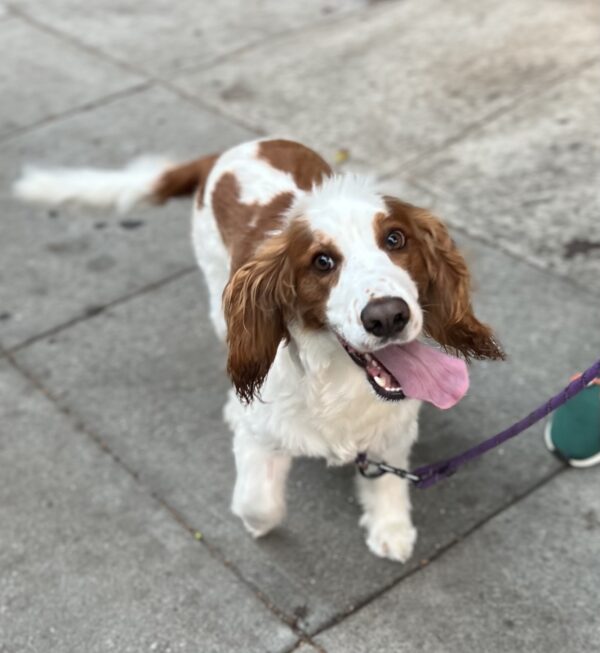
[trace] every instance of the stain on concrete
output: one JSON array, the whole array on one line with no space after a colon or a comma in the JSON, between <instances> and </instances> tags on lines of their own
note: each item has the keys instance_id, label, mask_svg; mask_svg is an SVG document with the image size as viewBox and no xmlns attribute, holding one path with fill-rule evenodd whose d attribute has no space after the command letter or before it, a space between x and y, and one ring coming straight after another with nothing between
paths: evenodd
<instances>
[{"instance_id":1,"label":"stain on concrete","mask_svg":"<svg viewBox=\"0 0 600 653\"><path fill-rule=\"evenodd\" d=\"M590 510L584 513L583 515L585 522L585 529L589 531L594 530L600 528L600 519L598 515L594 509L590 509Z\"/></svg>"},{"instance_id":2,"label":"stain on concrete","mask_svg":"<svg viewBox=\"0 0 600 653\"><path fill-rule=\"evenodd\" d=\"M242 82L237 81L221 91L220 95L223 100L228 101L239 101L252 99L254 95L253 91Z\"/></svg>"},{"instance_id":3,"label":"stain on concrete","mask_svg":"<svg viewBox=\"0 0 600 653\"><path fill-rule=\"evenodd\" d=\"M89 249L90 245L88 241L84 238L78 238L70 240L60 241L48 244L45 248L50 252L61 255L67 255L78 254Z\"/></svg>"},{"instance_id":4,"label":"stain on concrete","mask_svg":"<svg viewBox=\"0 0 600 653\"><path fill-rule=\"evenodd\" d=\"M127 230L131 230L139 228L144 225L144 221L138 220L128 219L130 220L123 220L119 223L122 228Z\"/></svg>"},{"instance_id":5,"label":"stain on concrete","mask_svg":"<svg viewBox=\"0 0 600 653\"><path fill-rule=\"evenodd\" d=\"M117 262L112 256L108 255L101 255L88 261L87 265L87 269L93 272L103 272L114 267Z\"/></svg>"},{"instance_id":6,"label":"stain on concrete","mask_svg":"<svg viewBox=\"0 0 600 653\"><path fill-rule=\"evenodd\" d=\"M306 621L309 613L308 606L306 605L299 605L294 608L293 612L294 616L294 622L296 626L302 625L302 623Z\"/></svg>"},{"instance_id":7,"label":"stain on concrete","mask_svg":"<svg viewBox=\"0 0 600 653\"><path fill-rule=\"evenodd\" d=\"M585 239L581 239L575 238L564 245L564 249L563 258L567 259L571 259L579 255L585 256L596 250L600 250L600 241L592 241Z\"/></svg>"}]
</instances>

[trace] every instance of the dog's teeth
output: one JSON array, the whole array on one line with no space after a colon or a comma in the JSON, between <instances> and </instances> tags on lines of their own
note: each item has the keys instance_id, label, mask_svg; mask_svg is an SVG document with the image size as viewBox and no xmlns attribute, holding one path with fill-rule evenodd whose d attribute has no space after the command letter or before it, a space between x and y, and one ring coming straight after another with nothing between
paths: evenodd
<instances>
[{"instance_id":1,"label":"dog's teeth","mask_svg":"<svg viewBox=\"0 0 600 653\"><path fill-rule=\"evenodd\" d=\"M384 379L379 376L374 376L373 378L379 386L385 389L385 383Z\"/></svg>"}]
</instances>

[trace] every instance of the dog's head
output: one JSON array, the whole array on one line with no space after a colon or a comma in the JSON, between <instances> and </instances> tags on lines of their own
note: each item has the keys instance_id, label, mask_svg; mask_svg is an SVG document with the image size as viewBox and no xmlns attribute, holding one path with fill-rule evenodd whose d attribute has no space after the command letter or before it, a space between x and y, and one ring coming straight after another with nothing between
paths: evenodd
<instances>
[{"instance_id":1,"label":"dog's head","mask_svg":"<svg viewBox=\"0 0 600 653\"><path fill-rule=\"evenodd\" d=\"M393 345L408 345L424 332L445 348L466 358L502 359L503 355L489 327L475 317L471 303L469 269L441 221L428 212L377 192L369 180L352 176L332 177L297 200L288 212L284 228L261 245L250 260L235 272L224 292L224 307L228 330L228 370L239 396L249 402L257 395L281 343L289 337L288 327L292 322L307 330L327 330L337 338L356 363L365 368L367 378L377 394L386 399L401 399L404 395L395 378L372 354Z\"/></svg>"}]
</instances>

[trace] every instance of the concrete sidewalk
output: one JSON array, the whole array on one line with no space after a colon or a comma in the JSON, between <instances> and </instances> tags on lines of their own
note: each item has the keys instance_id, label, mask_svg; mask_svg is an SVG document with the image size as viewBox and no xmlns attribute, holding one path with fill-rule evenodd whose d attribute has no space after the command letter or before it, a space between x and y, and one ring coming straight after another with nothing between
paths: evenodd
<instances>
[{"instance_id":1,"label":"concrete sidewalk","mask_svg":"<svg viewBox=\"0 0 600 653\"><path fill-rule=\"evenodd\" d=\"M538 427L432 490L412 493L420 542L407 566L375 559L364 546L350 468L330 470L317 461L298 461L290 478L288 518L283 529L254 542L227 510L234 476L230 436L220 417L225 391L224 356L207 319L206 290L190 254L188 202L135 210L125 217L68 207L55 210L19 205L9 189L24 163L118 165L141 153L163 152L186 158L264 134L291 134L333 159L340 148L350 151L344 169L372 170L406 200L432 207L451 225L475 272L478 312L496 327L510 357L505 364L475 363L469 397L449 414L424 409L415 463L435 460L472 444L527 412L600 353L600 9L595 1L469 0L328 1L247 3L239 0L128 3L22 0L0 3L0 206L0 652L285 652L362 653L372 651L591 653L600 647L600 473L566 470L545 452Z\"/></svg>"}]
</instances>

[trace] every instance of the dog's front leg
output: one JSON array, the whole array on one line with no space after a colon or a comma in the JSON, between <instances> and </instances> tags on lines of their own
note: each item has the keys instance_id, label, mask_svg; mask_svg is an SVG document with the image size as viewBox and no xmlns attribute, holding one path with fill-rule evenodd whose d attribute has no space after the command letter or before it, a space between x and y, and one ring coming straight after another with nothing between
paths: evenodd
<instances>
[{"instance_id":1,"label":"dog's front leg","mask_svg":"<svg viewBox=\"0 0 600 653\"><path fill-rule=\"evenodd\" d=\"M358 476L358 495L364 511L359 523L367 530L366 542L370 550L376 555L405 563L411 556L417 536L417 532L412 523L408 481L391 474L386 474L373 480ZM388 464L405 469L407 468L410 449L416 437L417 426L416 421L407 437L400 437L381 453L377 455Z\"/></svg>"},{"instance_id":2,"label":"dog's front leg","mask_svg":"<svg viewBox=\"0 0 600 653\"><path fill-rule=\"evenodd\" d=\"M246 528L253 537L261 537L278 525L284 518L286 509L285 494L286 481L292 457L279 451L275 451L262 443L252 435L239 428L235 433L234 448L237 474L232 503L232 512L241 518Z\"/></svg>"}]
</instances>

